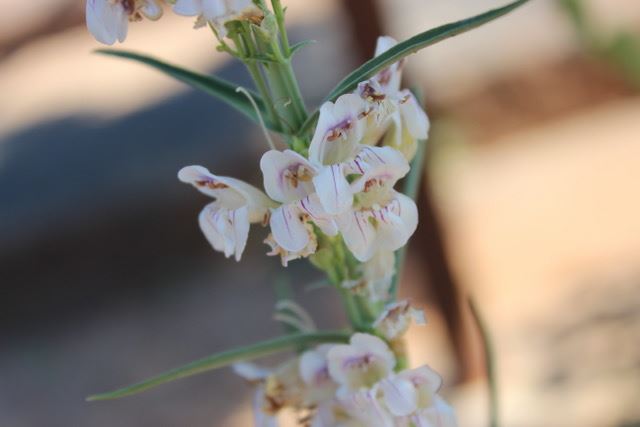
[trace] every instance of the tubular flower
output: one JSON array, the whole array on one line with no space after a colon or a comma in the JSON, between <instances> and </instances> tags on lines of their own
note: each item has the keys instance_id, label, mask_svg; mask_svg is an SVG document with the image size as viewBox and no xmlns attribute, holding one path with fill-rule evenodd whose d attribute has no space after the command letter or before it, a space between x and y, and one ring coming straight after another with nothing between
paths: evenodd
<instances>
[{"instance_id":1,"label":"tubular flower","mask_svg":"<svg viewBox=\"0 0 640 427\"><path fill-rule=\"evenodd\" d=\"M262 10L254 4L252 0L176 0L172 10L177 14L185 16L197 16L196 27L205 26L208 22L214 27L219 37L223 39L227 34L226 24L233 21L246 20L256 23L260 22L264 16Z\"/></svg>"},{"instance_id":2,"label":"tubular flower","mask_svg":"<svg viewBox=\"0 0 640 427\"><path fill-rule=\"evenodd\" d=\"M410 198L392 189L395 183L409 171L409 166L405 158L396 150L390 147L375 147L363 146L360 152L349 164L348 171L359 175L350 186L355 196L352 208L337 216L336 221L348 248L359 261L366 262L372 259L377 252L392 252L403 246L416 229L418 220L416 204Z\"/></svg>"},{"instance_id":3,"label":"tubular flower","mask_svg":"<svg viewBox=\"0 0 640 427\"><path fill-rule=\"evenodd\" d=\"M379 388L378 395L396 422L395 425L406 426L430 427L435 425L445 427L453 427L457 425L452 409L437 393L442 384L440 376L427 365L415 369L404 371L384 379L375 386Z\"/></svg>"},{"instance_id":4,"label":"tubular flower","mask_svg":"<svg viewBox=\"0 0 640 427\"><path fill-rule=\"evenodd\" d=\"M346 174L346 162L354 157L359 149L359 143L364 132L363 113L366 105L361 98L353 94L347 94L339 97L335 103L329 102L324 103L321 107L317 126L309 148L309 160L317 168L318 172L313 181L320 200L325 210L329 213L335 215L349 208L354 200Z\"/></svg>"},{"instance_id":5,"label":"tubular flower","mask_svg":"<svg viewBox=\"0 0 640 427\"><path fill-rule=\"evenodd\" d=\"M405 89L400 90L402 60L386 68L367 81L360 83L356 92L367 102L367 132L363 141L369 144L377 144L383 134L385 135L383 144L400 150L409 161L414 155L417 147L416 140L427 139L430 124L427 116L411 92ZM393 38L386 36L378 38L375 55L377 56L398 44Z\"/></svg>"},{"instance_id":6,"label":"tubular flower","mask_svg":"<svg viewBox=\"0 0 640 427\"><path fill-rule=\"evenodd\" d=\"M117 41L122 42L126 39L129 21L138 21L145 17L151 20L158 20L162 15L162 9L157 0L87 0L86 7L86 23L89 30L96 39L98 41L104 44L111 45Z\"/></svg>"},{"instance_id":7,"label":"tubular flower","mask_svg":"<svg viewBox=\"0 0 640 427\"><path fill-rule=\"evenodd\" d=\"M405 245L417 227L417 208L414 202L408 197L395 191L390 191L388 195L377 204L367 207L362 207L338 216L337 222L347 246L358 261L365 262L371 260L375 254L377 250L394 251Z\"/></svg>"},{"instance_id":8,"label":"tubular flower","mask_svg":"<svg viewBox=\"0 0 640 427\"><path fill-rule=\"evenodd\" d=\"M412 307L407 300L393 303L387 306L384 311L373 324L374 328L381 332L384 337L390 340L396 339L402 336L407 330L412 320L419 325L423 325L426 323L423 311Z\"/></svg>"},{"instance_id":9,"label":"tubular flower","mask_svg":"<svg viewBox=\"0 0 640 427\"><path fill-rule=\"evenodd\" d=\"M285 266L289 260L307 256L315 252L317 243L313 225L321 229L325 234L333 236L337 234L337 227L332 217L326 213L321 204L312 182L317 170L309 161L294 151L288 150L282 152L277 150L270 150L263 155L260 164L263 174L265 190L270 197L283 204L271 210L270 223L272 234L266 241L272 248L272 255L279 254Z\"/></svg>"},{"instance_id":10,"label":"tubular flower","mask_svg":"<svg viewBox=\"0 0 640 427\"><path fill-rule=\"evenodd\" d=\"M374 147L358 144L352 150L352 155L340 163L321 167L319 172L313 181L321 203L327 212L333 215L338 215L348 210L354 205L354 201L361 204L365 199L369 200L374 195L391 189L397 181L409 172L409 164L399 151L389 147Z\"/></svg>"},{"instance_id":11,"label":"tubular flower","mask_svg":"<svg viewBox=\"0 0 640 427\"><path fill-rule=\"evenodd\" d=\"M213 175L205 168L201 166L187 166L179 171L178 177L181 181L192 185L201 192L217 200L205 206L199 216L199 224L205 236L214 249L224 253L227 258L235 254L235 261L239 261L244 250L248 236L250 223L265 223L269 215L269 208L276 205L264 193L256 188L237 179Z\"/></svg>"},{"instance_id":12,"label":"tubular flower","mask_svg":"<svg viewBox=\"0 0 640 427\"><path fill-rule=\"evenodd\" d=\"M340 95L335 103L326 102L321 106L317 125L309 149L309 160L316 165L329 165L343 162L353 157L364 132L364 123L362 119L366 104L359 96L352 94Z\"/></svg>"},{"instance_id":13,"label":"tubular flower","mask_svg":"<svg viewBox=\"0 0 640 427\"><path fill-rule=\"evenodd\" d=\"M380 380L392 373L396 362L394 355L384 341L373 335L362 333L357 333L352 336L348 345L344 344L332 346L327 355L329 373L332 379L341 386L336 393L339 398L346 397L362 388L370 388Z\"/></svg>"}]
</instances>

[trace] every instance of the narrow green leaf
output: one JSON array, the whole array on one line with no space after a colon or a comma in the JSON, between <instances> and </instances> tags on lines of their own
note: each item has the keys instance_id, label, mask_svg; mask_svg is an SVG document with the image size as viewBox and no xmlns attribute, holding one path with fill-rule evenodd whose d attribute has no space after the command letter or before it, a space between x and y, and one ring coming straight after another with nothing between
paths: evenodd
<instances>
[{"instance_id":1,"label":"narrow green leaf","mask_svg":"<svg viewBox=\"0 0 640 427\"><path fill-rule=\"evenodd\" d=\"M142 54L135 53L130 51L106 49L99 49L95 52L105 55L123 58L139 62L150 66L174 78L225 102L255 121L258 122L257 114L254 108L245 95L236 91L237 85L217 77L197 73L162 61ZM277 132L281 131L274 124L269 122L264 102L260 95L254 92L249 91L251 95L258 107L267 127L272 130Z\"/></svg>"},{"instance_id":2,"label":"narrow green leaf","mask_svg":"<svg viewBox=\"0 0 640 427\"><path fill-rule=\"evenodd\" d=\"M298 347L298 346L323 342L347 342L350 334L346 332L336 331L303 333L283 336L244 347L223 352L201 359L138 383L113 391L89 396L86 401L106 400L115 399L139 393L165 383L230 365L237 362L255 359Z\"/></svg>"},{"instance_id":3,"label":"narrow green leaf","mask_svg":"<svg viewBox=\"0 0 640 427\"><path fill-rule=\"evenodd\" d=\"M505 6L459 21L441 26L421 33L398 44L382 54L375 57L363 64L344 78L323 101L335 101L339 96L356 88L357 84L370 78L382 70L405 57L431 45L478 27L506 14L524 4L530 0L517 0ZM308 117L299 130L298 135L302 136L309 132L319 114L317 110Z\"/></svg>"},{"instance_id":4,"label":"narrow green leaf","mask_svg":"<svg viewBox=\"0 0 640 427\"><path fill-rule=\"evenodd\" d=\"M290 51L290 56L292 56L300 49L308 45L314 44L318 42L315 40L305 40L300 42L299 42L291 46Z\"/></svg>"}]
</instances>

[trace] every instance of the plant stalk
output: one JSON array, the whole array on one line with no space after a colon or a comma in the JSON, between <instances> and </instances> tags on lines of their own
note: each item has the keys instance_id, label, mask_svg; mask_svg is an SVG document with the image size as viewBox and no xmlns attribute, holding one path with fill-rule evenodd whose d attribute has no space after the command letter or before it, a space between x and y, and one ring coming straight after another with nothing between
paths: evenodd
<instances>
[{"instance_id":1,"label":"plant stalk","mask_svg":"<svg viewBox=\"0 0 640 427\"><path fill-rule=\"evenodd\" d=\"M225 351L196 361L135 384L110 392L98 394L88 397L86 401L106 400L115 399L136 394L169 382L226 366L239 362L258 358L278 353L285 350L294 349L299 346L324 342L344 342L348 341L350 334L339 331L329 331L327 332L301 333L282 336L238 349Z\"/></svg>"}]
</instances>

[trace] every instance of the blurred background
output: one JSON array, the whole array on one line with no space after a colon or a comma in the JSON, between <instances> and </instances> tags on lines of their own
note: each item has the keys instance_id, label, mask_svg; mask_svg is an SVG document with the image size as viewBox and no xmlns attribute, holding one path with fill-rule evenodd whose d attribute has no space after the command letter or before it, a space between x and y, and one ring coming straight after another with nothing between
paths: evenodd
<instances>
[{"instance_id":1,"label":"blurred background","mask_svg":"<svg viewBox=\"0 0 640 427\"><path fill-rule=\"evenodd\" d=\"M98 46L84 27L84 2L74 0L0 1L0 179L0 426L219 426L250 426L250 389L226 369L177 382L120 401L85 403L84 396L124 385L215 352L279 333L279 326L270 320L275 299L272 283L283 271L276 260L264 256L263 231L255 229L241 264L213 252L197 228L197 214L207 199L175 179L182 165L201 164L220 174L260 183L259 157L266 148L260 130L223 104L140 65L90 53ZM637 0L537 0L482 28L433 46L409 59L405 80L422 89L433 125L420 207L421 223L411 245L401 291L426 309L429 326L409 330L410 352L414 364L427 362L445 376L445 395L456 407L461 427L486 426L487 397L481 345L466 302L472 296L483 315L495 347L502 425L506 427L628 427L640 425L640 5ZM315 106L342 76L370 56L379 33L403 39L425 29L473 15L506 2L490 0L325 0L321 2L285 0L293 40L316 39L296 56L294 63L309 106ZM144 52L187 67L249 84L242 66L217 53L209 32L191 30L191 20L167 14L158 22L132 25L124 48ZM316 315L321 327L335 327L345 320L331 288L307 289L320 275L299 261L287 270L300 302Z\"/></svg>"}]
</instances>

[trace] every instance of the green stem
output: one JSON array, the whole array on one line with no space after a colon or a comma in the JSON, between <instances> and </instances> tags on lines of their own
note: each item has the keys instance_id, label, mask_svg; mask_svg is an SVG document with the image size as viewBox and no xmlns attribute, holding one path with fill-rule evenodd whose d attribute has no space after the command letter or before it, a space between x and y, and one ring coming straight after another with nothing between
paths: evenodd
<instances>
[{"instance_id":1,"label":"green stem","mask_svg":"<svg viewBox=\"0 0 640 427\"><path fill-rule=\"evenodd\" d=\"M488 385L489 399L489 427L499 427L499 407L498 390L496 377L495 358L494 351L491 338L485 323L473 300L469 298L468 303L475 322L478 328L483 346L485 363L485 367Z\"/></svg>"},{"instance_id":2,"label":"green stem","mask_svg":"<svg viewBox=\"0 0 640 427\"><path fill-rule=\"evenodd\" d=\"M271 122L280 127L282 126L277 112L274 106L274 103L272 99L266 83L257 63L251 60L245 62L247 68L258 90L264 101Z\"/></svg>"},{"instance_id":3,"label":"green stem","mask_svg":"<svg viewBox=\"0 0 640 427\"><path fill-rule=\"evenodd\" d=\"M291 52L287 34L284 20L285 18L284 10L282 7L280 0L272 0L271 2L274 13L276 17L277 22L280 35L280 40L286 57L289 57Z\"/></svg>"},{"instance_id":4,"label":"green stem","mask_svg":"<svg viewBox=\"0 0 640 427\"><path fill-rule=\"evenodd\" d=\"M282 112L288 119L292 128L292 133L301 126L306 119L307 114L306 109L291 63L291 58L283 54L277 40L273 40L270 45L270 49L277 60L273 63L264 64L266 68L273 72L274 88L283 102L282 107Z\"/></svg>"},{"instance_id":5,"label":"green stem","mask_svg":"<svg viewBox=\"0 0 640 427\"><path fill-rule=\"evenodd\" d=\"M237 49L242 52L242 60L247 68L260 94L265 102L269 119L276 125L281 127L281 122L278 114L275 108L272 97L258 63L253 59L256 54L256 47L252 39L249 27L247 23L243 23L244 31L234 35L232 38Z\"/></svg>"},{"instance_id":6,"label":"green stem","mask_svg":"<svg viewBox=\"0 0 640 427\"><path fill-rule=\"evenodd\" d=\"M339 287L340 295L341 295L347 316L353 328L357 330L361 330L364 324L361 313L356 300L356 296L354 295L347 289L342 288L340 284Z\"/></svg>"},{"instance_id":7,"label":"green stem","mask_svg":"<svg viewBox=\"0 0 640 427\"><path fill-rule=\"evenodd\" d=\"M297 120L296 129L304 123L307 117L307 112L297 79L296 79L291 62L291 58L287 58L281 66L281 70L285 83L288 88L292 103L297 116Z\"/></svg>"},{"instance_id":8,"label":"green stem","mask_svg":"<svg viewBox=\"0 0 640 427\"><path fill-rule=\"evenodd\" d=\"M345 332L335 331L302 333L282 336L241 348L218 353L164 373L141 382L110 392L98 394L88 397L87 401L105 400L114 399L136 394L168 382L205 372L243 361L250 360L278 353L290 349L294 349L298 346L323 342L347 342L350 334Z\"/></svg>"}]
</instances>

